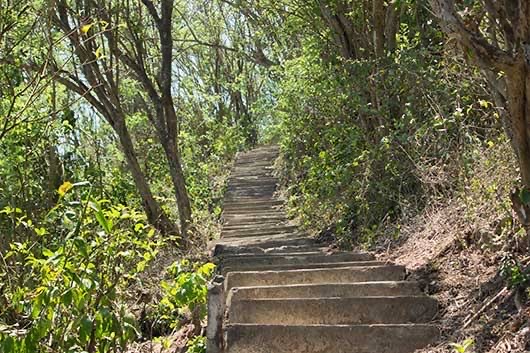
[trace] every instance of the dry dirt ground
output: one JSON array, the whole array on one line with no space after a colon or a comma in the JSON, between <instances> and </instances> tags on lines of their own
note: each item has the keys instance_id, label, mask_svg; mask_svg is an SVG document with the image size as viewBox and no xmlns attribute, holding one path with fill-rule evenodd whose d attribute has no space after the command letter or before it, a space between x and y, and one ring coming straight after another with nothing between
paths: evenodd
<instances>
[{"instance_id":1,"label":"dry dirt ground","mask_svg":"<svg viewBox=\"0 0 530 353\"><path fill-rule=\"evenodd\" d=\"M522 352L530 352L530 308L525 298L518 309L515 304L515 296L512 290L505 288L506 282L499 274L499 270L503 252L494 246L489 246L495 236L492 224L482 227L463 222L464 207L456 202L435 210L411 222L410 226L401 229L403 235L399 241L389 241L381 245L378 257L404 265L409 269L409 278L418 280L425 291L439 300L440 312L436 320L442 329L442 338L437 346L421 350L416 353L458 352L449 344L460 343L471 337L475 342L474 346L466 350L465 353Z\"/></svg>"}]
</instances>

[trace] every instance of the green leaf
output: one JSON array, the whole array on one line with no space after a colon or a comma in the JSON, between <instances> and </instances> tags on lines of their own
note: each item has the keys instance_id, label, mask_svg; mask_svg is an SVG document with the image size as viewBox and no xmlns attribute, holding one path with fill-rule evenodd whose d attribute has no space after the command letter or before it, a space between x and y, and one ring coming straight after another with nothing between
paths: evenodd
<instances>
[{"instance_id":1,"label":"green leaf","mask_svg":"<svg viewBox=\"0 0 530 353\"><path fill-rule=\"evenodd\" d=\"M530 191L526 189L522 189L520 193L520 198L521 202L522 202L526 205L530 205Z\"/></svg>"},{"instance_id":2,"label":"green leaf","mask_svg":"<svg viewBox=\"0 0 530 353\"><path fill-rule=\"evenodd\" d=\"M81 318L81 319L79 323L79 338L81 342L83 345L87 343L91 333L93 324L92 320L87 316L86 315Z\"/></svg>"},{"instance_id":3,"label":"green leaf","mask_svg":"<svg viewBox=\"0 0 530 353\"><path fill-rule=\"evenodd\" d=\"M89 257L88 252L88 247L86 242L83 238L77 237L79 238L74 239L74 244L76 248L81 254L84 258L88 258Z\"/></svg>"},{"instance_id":4,"label":"green leaf","mask_svg":"<svg viewBox=\"0 0 530 353\"><path fill-rule=\"evenodd\" d=\"M42 253L45 257L50 258L55 255L55 253L49 249L45 248L42 251Z\"/></svg>"},{"instance_id":5,"label":"green leaf","mask_svg":"<svg viewBox=\"0 0 530 353\"><path fill-rule=\"evenodd\" d=\"M101 209L100 209L96 212L95 216L98 222L107 234L110 234L111 232L111 227L109 223L103 213Z\"/></svg>"}]
</instances>

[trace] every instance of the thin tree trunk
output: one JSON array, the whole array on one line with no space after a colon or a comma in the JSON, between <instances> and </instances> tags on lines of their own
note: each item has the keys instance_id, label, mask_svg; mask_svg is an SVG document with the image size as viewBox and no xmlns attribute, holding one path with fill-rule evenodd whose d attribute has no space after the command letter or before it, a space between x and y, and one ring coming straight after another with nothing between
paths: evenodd
<instances>
[{"instance_id":1,"label":"thin tree trunk","mask_svg":"<svg viewBox=\"0 0 530 353\"><path fill-rule=\"evenodd\" d=\"M192 224L192 212L191 205L188 194L181 162L180 152L175 143L163 143L164 150L168 161L169 169L175 193L181 227L181 231L184 241Z\"/></svg>"},{"instance_id":2,"label":"thin tree trunk","mask_svg":"<svg viewBox=\"0 0 530 353\"><path fill-rule=\"evenodd\" d=\"M528 72L526 68L526 63L523 62L511 72L507 73L507 86L508 104L513 134L513 145L516 149L519 164L522 183L526 189L530 189L530 151L528 127L528 123L530 116L529 97L530 99L530 77L528 77Z\"/></svg>"},{"instance_id":3,"label":"thin tree trunk","mask_svg":"<svg viewBox=\"0 0 530 353\"><path fill-rule=\"evenodd\" d=\"M394 4L390 3L387 8L386 15L385 31L386 47L388 52L394 52L397 47L397 34L399 29L400 23L401 12L404 7L404 5L396 3Z\"/></svg>"},{"instance_id":4,"label":"thin tree trunk","mask_svg":"<svg viewBox=\"0 0 530 353\"><path fill-rule=\"evenodd\" d=\"M385 17L384 0L373 0L373 12L374 34L374 46L376 57L380 58L384 56L385 48Z\"/></svg>"},{"instance_id":5,"label":"thin tree trunk","mask_svg":"<svg viewBox=\"0 0 530 353\"><path fill-rule=\"evenodd\" d=\"M177 230L175 226L163 211L158 203L154 198L137 158L132 140L124 120L120 118L113 126L113 127L119 138L129 169L142 200L142 204L150 224L151 224L160 231L164 233L177 233Z\"/></svg>"}]
</instances>

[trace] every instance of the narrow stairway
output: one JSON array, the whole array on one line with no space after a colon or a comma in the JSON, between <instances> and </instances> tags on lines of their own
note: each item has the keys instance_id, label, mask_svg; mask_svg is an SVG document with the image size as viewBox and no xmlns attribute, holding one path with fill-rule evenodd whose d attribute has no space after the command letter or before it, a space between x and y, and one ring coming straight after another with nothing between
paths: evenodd
<instances>
[{"instance_id":1,"label":"narrow stairway","mask_svg":"<svg viewBox=\"0 0 530 353\"><path fill-rule=\"evenodd\" d=\"M221 238L215 245L214 252L219 274L209 291L208 353L408 353L434 342L439 336L439 329L429 323L438 312L437 302L420 291L417 283L404 281L405 267L375 261L373 255L365 252L332 252L322 244L318 244L290 223L276 195L277 180L273 175L273 165L279 153L276 146L266 146L239 154L230 178L223 211L224 225Z\"/></svg>"}]
</instances>

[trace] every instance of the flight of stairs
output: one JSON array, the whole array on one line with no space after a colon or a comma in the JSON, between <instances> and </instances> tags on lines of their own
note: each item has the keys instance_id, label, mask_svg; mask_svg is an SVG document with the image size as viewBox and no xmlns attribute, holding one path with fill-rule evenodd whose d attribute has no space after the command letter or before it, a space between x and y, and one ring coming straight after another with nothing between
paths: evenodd
<instances>
[{"instance_id":1,"label":"flight of stairs","mask_svg":"<svg viewBox=\"0 0 530 353\"><path fill-rule=\"evenodd\" d=\"M218 263L219 275L209 289L208 353L408 353L436 341L440 333L436 326L428 324L438 312L437 302L420 291L416 282L404 281L405 269L401 266L375 261L373 255L365 252L337 252L317 243L288 221L281 202L275 195L277 180L273 175L273 164L279 152L276 146L265 146L239 155L231 175L224 203L222 238L215 243L214 261Z\"/></svg>"}]
</instances>

